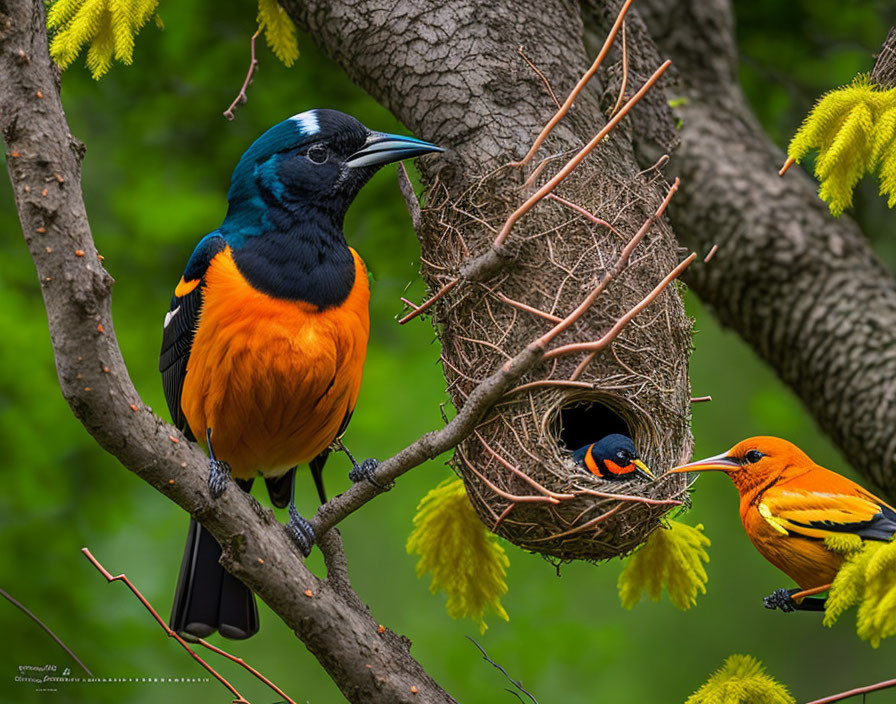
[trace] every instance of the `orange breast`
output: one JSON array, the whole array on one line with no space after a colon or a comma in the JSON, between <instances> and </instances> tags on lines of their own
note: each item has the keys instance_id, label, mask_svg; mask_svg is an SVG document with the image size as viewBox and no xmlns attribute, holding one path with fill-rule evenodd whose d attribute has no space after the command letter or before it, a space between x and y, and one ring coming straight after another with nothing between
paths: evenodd
<instances>
[{"instance_id":1,"label":"orange breast","mask_svg":"<svg viewBox=\"0 0 896 704\"><path fill-rule=\"evenodd\" d=\"M356 269L355 284L347 299L337 308L319 311L317 307L303 302L279 300L252 288L238 272L229 248L214 257L206 274L200 319L187 367L181 405L192 432L203 443L207 428L212 428L212 443L217 457L229 463L234 477L249 478L259 471L271 477L314 458L334 440L346 413L353 409L359 392L369 333L369 290L365 266L352 249Z\"/></svg>"},{"instance_id":2,"label":"orange breast","mask_svg":"<svg viewBox=\"0 0 896 704\"><path fill-rule=\"evenodd\" d=\"M843 557L826 549L823 542L785 534L778 531L761 516L755 504L741 505L741 516L746 533L756 548L770 563L789 576L804 590L830 583L841 566Z\"/></svg>"}]
</instances>

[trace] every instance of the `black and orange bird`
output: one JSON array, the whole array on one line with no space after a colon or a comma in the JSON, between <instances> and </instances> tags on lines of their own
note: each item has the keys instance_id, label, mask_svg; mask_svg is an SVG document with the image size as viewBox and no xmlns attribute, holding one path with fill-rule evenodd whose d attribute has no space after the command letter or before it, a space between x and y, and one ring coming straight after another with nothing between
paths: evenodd
<instances>
[{"instance_id":1,"label":"black and orange bird","mask_svg":"<svg viewBox=\"0 0 896 704\"><path fill-rule=\"evenodd\" d=\"M255 474L262 473L273 505L289 508L289 532L307 556L315 540L310 525L294 508L295 466L309 463L320 501L326 501L321 473L328 453L345 430L358 398L369 333L369 287L365 264L345 240L342 220L360 189L382 165L442 149L416 138L373 132L353 118L335 110L318 109L300 113L270 128L248 148L233 171L226 216L219 228L202 238L190 257L165 317L160 366L166 399L175 425L208 449L211 493L219 497L233 477L242 490L249 491ZM247 638L259 630L254 594L219 564L221 549L209 532L192 519L169 624L176 632L203 638L216 631L229 638ZM353 481L369 478L376 461L357 464L351 456Z\"/></svg>"},{"instance_id":2,"label":"black and orange bird","mask_svg":"<svg viewBox=\"0 0 896 704\"><path fill-rule=\"evenodd\" d=\"M640 459L631 438L621 434L611 434L594 443L585 446L573 452L573 459L580 466L600 478L609 481L624 481L634 479L652 481L655 477L644 462Z\"/></svg>"},{"instance_id":3,"label":"black and orange bird","mask_svg":"<svg viewBox=\"0 0 896 704\"><path fill-rule=\"evenodd\" d=\"M769 609L818 611L824 609L824 599L806 598L828 589L843 561L843 555L827 548L824 541L827 537L849 534L857 536L863 540L888 541L896 534L896 509L851 480L816 464L801 450L790 442L775 437L761 436L742 441L724 453L675 468L671 473L711 471L723 471L731 478L740 495L740 516L748 537L763 557L794 580L800 589L779 589L763 601Z\"/></svg>"}]
</instances>

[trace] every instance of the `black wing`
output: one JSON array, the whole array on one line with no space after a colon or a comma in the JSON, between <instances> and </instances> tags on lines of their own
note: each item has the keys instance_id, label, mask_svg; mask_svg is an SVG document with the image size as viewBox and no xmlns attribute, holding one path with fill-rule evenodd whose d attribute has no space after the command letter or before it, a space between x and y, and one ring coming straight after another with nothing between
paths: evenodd
<instances>
[{"instance_id":1,"label":"black wing","mask_svg":"<svg viewBox=\"0 0 896 704\"><path fill-rule=\"evenodd\" d=\"M165 317L159 367L162 376L164 393L173 423L191 439L196 440L189 427L181 406L181 396L189 357L199 320L204 286L203 278L212 258L226 247L226 242L218 233L212 233L201 240L188 261L181 283L172 298L169 310ZM187 290L182 295L176 295L181 285Z\"/></svg>"},{"instance_id":2,"label":"black wing","mask_svg":"<svg viewBox=\"0 0 896 704\"><path fill-rule=\"evenodd\" d=\"M181 396L189 357L198 322L202 299L202 286L201 284L182 297L173 296L169 312L166 315L160 356L159 369L162 375L164 393L173 423L187 435L191 440L195 440L189 428L181 406Z\"/></svg>"}]
</instances>

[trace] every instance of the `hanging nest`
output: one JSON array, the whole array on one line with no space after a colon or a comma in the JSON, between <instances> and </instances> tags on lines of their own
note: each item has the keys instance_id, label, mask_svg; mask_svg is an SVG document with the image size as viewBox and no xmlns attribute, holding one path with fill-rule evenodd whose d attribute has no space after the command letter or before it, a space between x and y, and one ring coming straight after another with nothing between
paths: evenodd
<instances>
[{"instance_id":1,"label":"hanging nest","mask_svg":"<svg viewBox=\"0 0 896 704\"><path fill-rule=\"evenodd\" d=\"M600 560L629 553L648 537L665 514L686 500L685 477L673 474L654 482L606 482L574 464L570 452L613 432L629 434L644 461L658 475L690 455L688 359L691 327L678 291L674 283L624 328L610 346L595 354L575 352L544 360L522 377L482 419L475 432L459 445L450 463L463 479L477 513L488 528L520 547L560 560ZM516 224L504 246L504 263L497 273L480 282L465 280L443 292L470 260L488 251L509 215L566 159L551 159L538 184L524 186L529 169L508 166L495 170L452 200L436 183L421 224L425 277L431 290L443 293L431 309L442 344L442 360L452 401L459 409L481 381L573 311L618 264L621 252L661 203L666 187L657 169L620 175L618 152L610 136L553 191L565 201L543 199ZM672 234L660 217L586 312L550 343L548 350L571 343L594 341L606 333L674 268L679 259ZM599 224L571 204L604 221Z\"/></svg>"}]
</instances>

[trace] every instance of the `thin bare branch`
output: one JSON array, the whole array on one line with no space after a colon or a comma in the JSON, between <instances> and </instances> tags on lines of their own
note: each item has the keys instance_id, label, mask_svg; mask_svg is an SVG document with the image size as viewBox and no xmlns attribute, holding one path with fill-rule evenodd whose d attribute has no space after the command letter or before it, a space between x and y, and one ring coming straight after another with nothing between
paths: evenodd
<instances>
[{"instance_id":1,"label":"thin bare branch","mask_svg":"<svg viewBox=\"0 0 896 704\"><path fill-rule=\"evenodd\" d=\"M618 110L623 100L628 79L628 58L626 42L626 28L624 20L621 28L622 46L621 52L622 54L622 78L619 93L615 104L610 113L611 116Z\"/></svg>"},{"instance_id":2,"label":"thin bare branch","mask_svg":"<svg viewBox=\"0 0 896 704\"><path fill-rule=\"evenodd\" d=\"M88 548L84 547L81 551L99 572L106 578L107 582L122 581L131 591L149 612L169 637L173 638L203 667L235 696L234 704L250 704L247 700L222 676L192 649L182 637L169 627L167 623L163 620L149 602L125 574L114 576L93 556Z\"/></svg>"},{"instance_id":3,"label":"thin bare branch","mask_svg":"<svg viewBox=\"0 0 896 704\"><path fill-rule=\"evenodd\" d=\"M883 681L875 684L857 688L808 702L805 704L830 704L844 700L852 697L886 689L896 687L896 679Z\"/></svg>"},{"instance_id":4,"label":"thin bare branch","mask_svg":"<svg viewBox=\"0 0 896 704\"><path fill-rule=\"evenodd\" d=\"M428 299L418 306L413 307L412 311L398 321L400 325L403 325L424 312L454 288L460 281L460 279L454 279L444 285L441 289Z\"/></svg>"},{"instance_id":5,"label":"thin bare branch","mask_svg":"<svg viewBox=\"0 0 896 704\"><path fill-rule=\"evenodd\" d=\"M520 45L518 49L519 54L530 68L540 77L558 110L562 108L547 78L525 54L523 45Z\"/></svg>"},{"instance_id":6,"label":"thin bare branch","mask_svg":"<svg viewBox=\"0 0 896 704\"><path fill-rule=\"evenodd\" d=\"M499 670L506 678L513 685L521 692L527 696L535 704L539 704L533 695L523 688L521 681L515 680L509 675L505 669L490 658L484 648L470 636L466 636L479 650L485 660Z\"/></svg>"},{"instance_id":7,"label":"thin bare branch","mask_svg":"<svg viewBox=\"0 0 896 704\"><path fill-rule=\"evenodd\" d=\"M239 665L245 669L284 699L287 704L296 704L296 702L286 694L275 684L247 663L241 658L233 655L202 639L199 639L199 644L208 649L226 658Z\"/></svg>"},{"instance_id":8,"label":"thin bare branch","mask_svg":"<svg viewBox=\"0 0 896 704\"><path fill-rule=\"evenodd\" d=\"M237 96L227 110L223 111L223 116L229 120L233 120L235 116L234 111L241 105L245 104L248 100L246 92L251 81L258 64L256 53L255 42L262 30L260 26L250 39L250 65L245 79Z\"/></svg>"},{"instance_id":9,"label":"thin bare branch","mask_svg":"<svg viewBox=\"0 0 896 704\"><path fill-rule=\"evenodd\" d=\"M550 313L546 312L510 298L500 292L496 292L496 297L503 302L518 309L532 314L555 323L561 322L561 318Z\"/></svg>"},{"instance_id":10,"label":"thin bare branch","mask_svg":"<svg viewBox=\"0 0 896 704\"><path fill-rule=\"evenodd\" d=\"M40 627L72 658L89 676L93 677L93 673L63 641L40 619L31 611L6 591L0 588L0 595L24 613Z\"/></svg>"}]
</instances>

